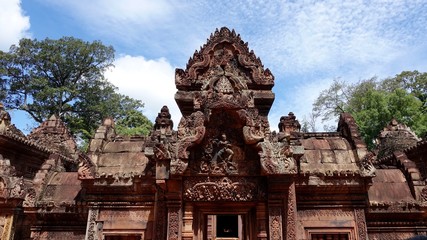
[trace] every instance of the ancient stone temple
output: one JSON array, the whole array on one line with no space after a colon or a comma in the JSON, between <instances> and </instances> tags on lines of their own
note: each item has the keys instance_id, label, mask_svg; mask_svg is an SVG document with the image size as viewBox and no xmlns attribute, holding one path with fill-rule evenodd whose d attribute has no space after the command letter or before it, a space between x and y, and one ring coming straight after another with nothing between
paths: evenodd
<instances>
[{"instance_id":1,"label":"ancient stone temple","mask_svg":"<svg viewBox=\"0 0 427 240\"><path fill-rule=\"evenodd\" d=\"M20 239L151 240L238 240L296 240L327 240L406 239L427 233L427 156L427 141L419 139L405 126L393 121L379 134L377 150L369 151L362 140L355 121L350 114L341 114L336 132L301 132L299 122L294 114L290 113L277 120L279 132L271 131L267 117L275 97L273 92L274 78L270 72L234 31L223 27L212 34L205 45L191 57L185 69L177 69L175 79L177 91L175 98L183 116L175 130L168 107L161 108L149 137L140 136L124 137L115 133L114 119L105 119L92 138L87 153L78 153L73 139L62 121L54 115L27 136L14 127L7 112L1 108L0 139L0 235L3 240Z\"/></svg>"}]
</instances>

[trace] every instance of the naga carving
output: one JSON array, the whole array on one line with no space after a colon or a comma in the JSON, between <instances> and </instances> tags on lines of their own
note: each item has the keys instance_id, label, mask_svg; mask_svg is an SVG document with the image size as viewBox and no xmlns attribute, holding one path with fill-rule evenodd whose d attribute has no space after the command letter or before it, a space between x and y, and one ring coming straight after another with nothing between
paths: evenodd
<instances>
[{"instance_id":1,"label":"naga carving","mask_svg":"<svg viewBox=\"0 0 427 240\"><path fill-rule=\"evenodd\" d=\"M372 161L373 157L374 159L374 154L370 152L365 155L365 156L361 161L360 166L361 176L366 177L371 177L375 176L376 169L373 164Z\"/></svg>"},{"instance_id":2,"label":"naga carving","mask_svg":"<svg viewBox=\"0 0 427 240\"><path fill-rule=\"evenodd\" d=\"M296 162L293 156L292 150L289 146L284 144L280 142L273 142L265 141L267 142L262 142L258 144L259 147L262 151L259 152L261 164L262 169L265 174L296 174L297 168Z\"/></svg>"},{"instance_id":3,"label":"naga carving","mask_svg":"<svg viewBox=\"0 0 427 240\"><path fill-rule=\"evenodd\" d=\"M80 161L78 171L78 178L81 179L94 179L95 177L95 164L90 160L88 156L83 154L79 154L79 159Z\"/></svg>"},{"instance_id":4,"label":"naga carving","mask_svg":"<svg viewBox=\"0 0 427 240\"><path fill-rule=\"evenodd\" d=\"M201 111L197 111L186 117L182 117L178 127L178 132L177 153L177 158L171 160L171 174L182 174L188 166L189 148L195 145L200 143L203 139L206 129L204 125L205 118L203 113Z\"/></svg>"}]
</instances>

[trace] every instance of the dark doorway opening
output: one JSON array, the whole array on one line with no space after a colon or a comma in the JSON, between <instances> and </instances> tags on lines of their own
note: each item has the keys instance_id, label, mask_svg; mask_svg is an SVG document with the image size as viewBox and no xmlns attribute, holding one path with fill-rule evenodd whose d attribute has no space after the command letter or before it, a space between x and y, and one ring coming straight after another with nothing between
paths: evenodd
<instances>
[{"instance_id":1,"label":"dark doorway opening","mask_svg":"<svg viewBox=\"0 0 427 240\"><path fill-rule=\"evenodd\" d=\"M216 228L216 233L217 237L232 238L238 238L239 236L239 232L238 215L217 215Z\"/></svg>"}]
</instances>

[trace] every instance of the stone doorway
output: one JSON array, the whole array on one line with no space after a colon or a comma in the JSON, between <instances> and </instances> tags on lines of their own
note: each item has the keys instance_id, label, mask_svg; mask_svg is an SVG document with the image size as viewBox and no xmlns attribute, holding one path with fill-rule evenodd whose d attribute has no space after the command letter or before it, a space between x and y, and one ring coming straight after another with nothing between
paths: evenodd
<instances>
[{"instance_id":1,"label":"stone doorway","mask_svg":"<svg viewBox=\"0 0 427 240\"><path fill-rule=\"evenodd\" d=\"M217 215L207 215L207 223L206 227L207 237L208 240L240 240L244 239L244 229L245 231L244 217L243 215L231 214L219 214Z\"/></svg>"}]
</instances>

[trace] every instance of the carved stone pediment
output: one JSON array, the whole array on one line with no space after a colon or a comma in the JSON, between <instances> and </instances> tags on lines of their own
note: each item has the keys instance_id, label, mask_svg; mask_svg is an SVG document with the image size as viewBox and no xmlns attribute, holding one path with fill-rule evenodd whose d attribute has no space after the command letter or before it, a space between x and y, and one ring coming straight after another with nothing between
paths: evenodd
<instances>
[{"instance_id":1,"label":"carved stone pediment","mask_svg":"<svg viewBox=\"0 0 427 240\"><path fill-rule=\"evenodd\" d=\"M238 34L224 27L212 34L209 40L200 50L195 52L193 56L189 61L185 70L181 69L176 69L175 81L178 91L175 98L183 114L186 115L198 110L215 109L237 109L258 107L263 109L263 111L268 112L274 99L274 95L271 91L274 84L274 78L269 70L264 68L260 59L255 56L254 52L249 50L247 43L243 42Z\"/></svg>"},{"instance_id":2,"label":"carved stone pediment","mask_svg":"<svg viewBox=\"0 0 427 240\"><path fill-rule=\"evenodd\" d=\"M166 134L158 130L157 118L155 129L152 133L145 149L145 154L156 161L169 161L156 167L158 173L162 172L162 179L168 179L168 174L184 176L194 175L199 176L226 176L272 174L295 174L297 170L297 163L287 137L288 142L283 142L276 137L271 137L270 127L267 116L275 96L271 90L274 84L274 78L270 71L264 68L261 62L235 32L226 28L222 28L213 34L205 45L190 58L185 70L177 69L175 81L178 91L174 97L183 115L178 127L176 134ZM284 124L293 128L285 128L287 133L299 130L299 124L293 114L285 119Z\"/></svg>"},{"instance_id":3,"label":"carved stone pediment","mask_svg":"<svg viewBox=\"0 0 427 240\"><path fill-rule=\"evenodd\" d=\"M217 29L210 37L205 45L199 51L195 51L194 55L188 62L186 70L178 69L176 72L176 84L178 89L187 86L205 86L209 84L206 81L210 75L220 75L214 71L224 71L224 76L231 73L235 73L238 69L240 76L249 80L248 83L251 89L253 85L263 85L270 89L274 83L274 77L268 69L265 70L260 59L256 57L253 51L249 51L248 44L242 41L239 34L236 34L234 30L230 31L228 28L224 27L219 30ZM239 75L236 75L235 79L239 79Z\"/></svg>"}]
</instances>

